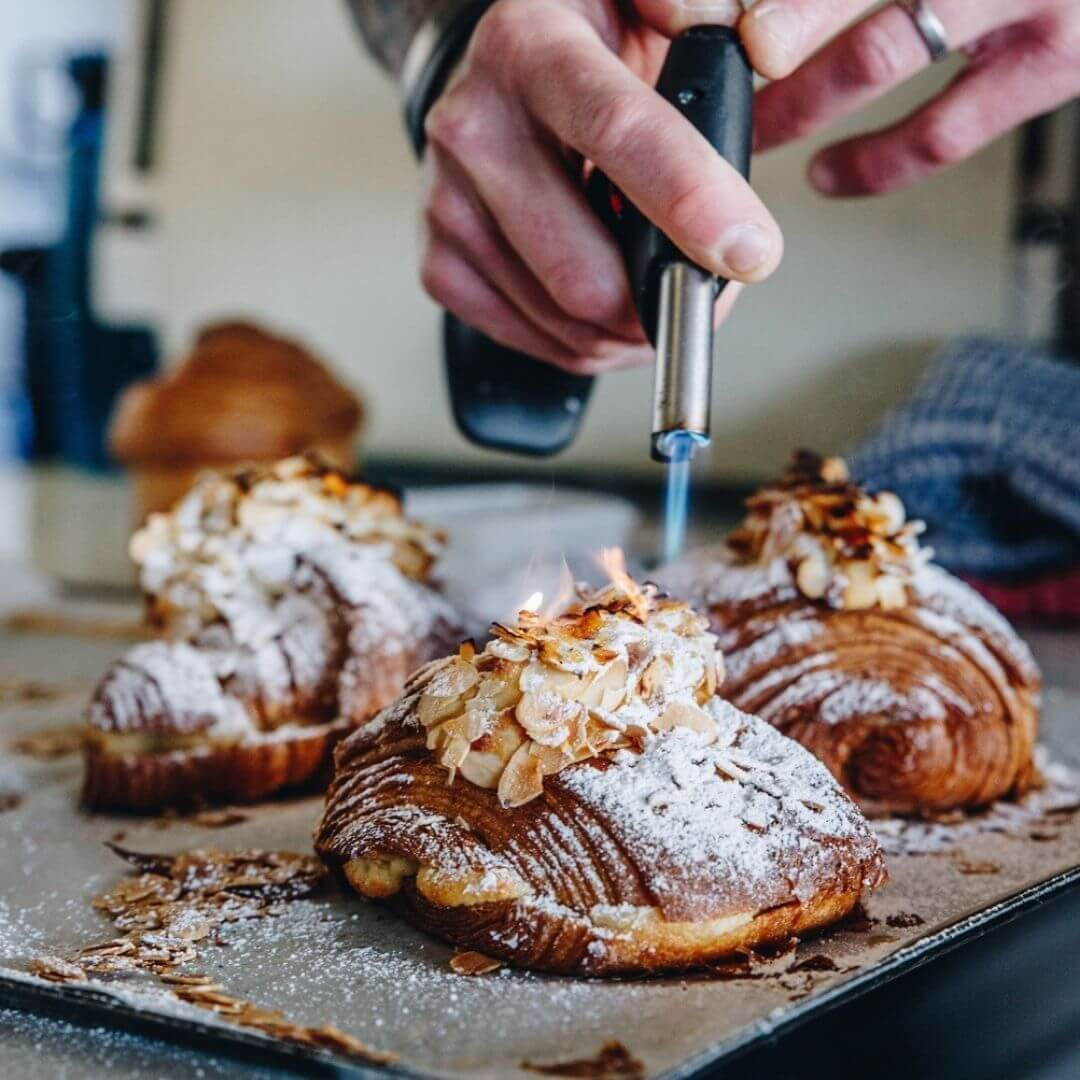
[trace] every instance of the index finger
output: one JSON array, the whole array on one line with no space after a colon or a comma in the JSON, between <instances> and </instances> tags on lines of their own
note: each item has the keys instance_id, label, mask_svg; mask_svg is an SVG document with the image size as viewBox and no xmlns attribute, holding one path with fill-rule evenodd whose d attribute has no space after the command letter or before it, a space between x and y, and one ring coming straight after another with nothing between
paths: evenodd
<instances>
[{"instance_id":1,"label":"index finger","mask_svg":"<svg viewBox=\"0 0 1080 1080\"><path fill-rule=\"evenodd\" d=\"M597 39L583 34L540 46L528 59L519 88L533 119L605 172L633 203L694 261L725 278L749 282L765 279L780 262L784 243L777 223L743 177L715 151L705 138L670 104L642 81Z\"/></svg>"}]
</instances>

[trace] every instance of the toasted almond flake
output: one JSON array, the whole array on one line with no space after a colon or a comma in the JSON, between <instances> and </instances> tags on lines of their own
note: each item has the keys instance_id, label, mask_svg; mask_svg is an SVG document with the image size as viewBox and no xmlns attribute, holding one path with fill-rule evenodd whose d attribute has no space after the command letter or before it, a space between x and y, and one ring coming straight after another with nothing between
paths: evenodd
<instances>
[{"instance_id":1,"label":"toasted almond flake","mask_svg":"<svg viewBox=\"0 0 1080 1080\"><path fill-rule=\"evenodd\" d=\"M512 808L523 805L540 795L543 789L543 773L540 761L532 755L530 746L526 743L521 746L507 763L500 778L497 792L501 805Z\"/></svg>"},{"instance_id":2,"label":"toasted almond flake","mask_svg":"<svg viewBox=\"0 0 1080 1080\"><path fill-rule=\"evenodd\" d=\"M907 590L886 579L911 580L933 553L919 546L917 538L923 529L922 522L908 522L901 500L889 492L873 495L851 482L842 459L828 459L800 450L779 482L747 499L748 517L731 535L728 542L736 558L766 566L786 562L801 593L809 598L856 611L878 606L890 611L908 604Z\"/></svg>"},{"instance_id":3,"label":"toasted almond flake","mask_svg":"<svg viewBox=\"0 0 1080 1080\"><path fill-rule=\"evenodd\" d=\"M498 970L501 966L500 962L475 951L463 951L454 953L450 961L450 966L455 973L464 976L478 976L488 974Z\"/></svg>"},{"instance_id":4,"label":"toasted almond flake","mask_svg":"<svg viewBox=\"0 0 1080 1080\"><path fill-rule=\"evenodd\" d=\"M425 694L421 696L418 707L418 716L424 728L430 728L455 715L464 707L464 700L459 697L445 697Z\"/></svg>"},{"instance_id":5,"label":"toasted almond flake","mask_svg":"<svg viewBox=\"0 0 1080 1080\"><path fill-rule=\"evenodd\" d=\"M659 730L669 730L675 727L685 727L715 737L717 732L717 726L713 718L697 706L681 702L675 702L667 707L658 722Z\"/></svg>"},{"instance_id":6,"label":"toasted almond flake","mask_svg":"<svg viewBox=\"0 0 1080 1080\"><path fill-rule=\"evenodd\" d=\"M568 738L570 724L582 711L582 707L575 702L566 701L553 693L541 692L526 692L516 706L515 716L529 737L543 746L558 747Z\"/></svg>"},{"instance_id":7,"label":"toasted almond flake","mask_svg":"<svg viewBox=\"0 0 1080 1080\"><path fill-rule=\"evenodd\" d=\"M52 982L87 982L87 976L84 970L79 966L55 956L33 959L28 966L29 973Z\"/></svg>"}]
</instances>

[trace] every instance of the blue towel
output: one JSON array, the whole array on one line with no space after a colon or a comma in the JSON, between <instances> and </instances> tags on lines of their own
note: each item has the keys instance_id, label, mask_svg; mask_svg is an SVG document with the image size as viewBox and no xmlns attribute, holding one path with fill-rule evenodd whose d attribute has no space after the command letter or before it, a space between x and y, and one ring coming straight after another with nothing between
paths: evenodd
<instances>
[{"instance_id":1,"label":"blue towel","mask_svg":"<svg viewBox=\"0 0 1080 1080\"><path fill-rule=\"evenodd\" d=\"M938 561L953 571L993 580L1021 580L1080 563L1080 364L1016 344L976 338L961 340L946 348L929 367L909 403L892 413L852 457L852 475L870 486L898 492L912 516L924 519L928 526L926 540L935 549Z\"/></svg>"}]
</instances>

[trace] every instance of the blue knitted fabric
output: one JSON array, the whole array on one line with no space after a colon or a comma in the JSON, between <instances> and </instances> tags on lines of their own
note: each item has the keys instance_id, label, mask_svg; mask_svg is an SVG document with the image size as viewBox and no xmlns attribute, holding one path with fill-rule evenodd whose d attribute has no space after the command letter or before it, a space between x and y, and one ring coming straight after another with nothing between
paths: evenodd
<instances>
[{"instance_id":1,"label":"blue knitted fabric","mask_svg":"<svg viewBox=\"0 0 1080 1080\"><path fill-rule=\"evenodd\" d=\"M853 475L869 486L897 491L911 516L924 519L928 524L927 542L934 547L939 562L955 571L997 580L1022 578L1080 563L1080 364L1014 344L977 338L960 340L943 351L924 375L911 401L887 417L880 430L860 447L851 460Z\"/></svg>"}]
</instances>

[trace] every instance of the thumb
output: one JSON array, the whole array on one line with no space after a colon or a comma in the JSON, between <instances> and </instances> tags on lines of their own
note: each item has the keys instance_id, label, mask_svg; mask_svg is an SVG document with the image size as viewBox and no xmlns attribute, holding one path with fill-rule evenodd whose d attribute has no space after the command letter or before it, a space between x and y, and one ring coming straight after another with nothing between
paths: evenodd
<instances>
[{"instance_id":1,"label":"thumb","mask_svg":"<svg viewBox=\"0 0 1080 1080\"><path fill-rule=\"evenodd\" d=\"M742 13L742 5L739 0L634 0L634 7L642 20L651 27L666 36L672 38L689 28L698 25L736 25Z\"/></svg>"}]
</instances>

